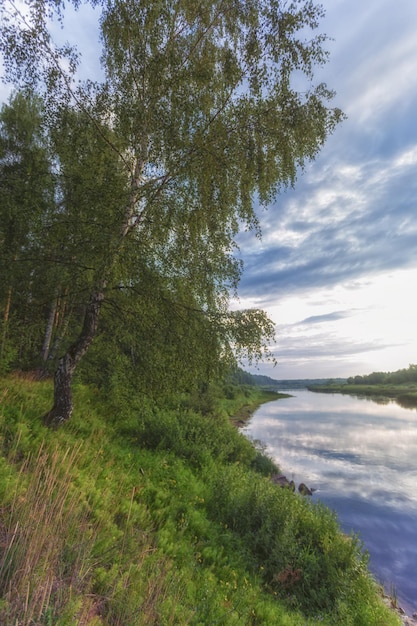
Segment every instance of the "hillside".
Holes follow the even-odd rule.
[[[235,378],[237,382],[277,390],[284,390],[305,389],[312,385],[343,384],[346,382],[346,378],[334,378],[330,379],[326,378],[314,379],[275,379],[266,375],[254,374],[239,370]]]
[[[228,388],[227,401],[218,389],[198,398],[179,397],[162,408],[139,399],[128,404],[119,397],[107,401],[93,388],[76,384],[73,419],[57,432],[44,427],[40,418],[50,404],[51,384],[8,376],[0,380],[1,493],[0,530],[2,553],[0,565],[0,624],[72,626],[197,625],[215,624],[304,626],[317,624],[330,626],[398,624],[397,617],[384,607],[376,586],[369,575],[359,541],[341,534],[333,513],[309,500],[272,484],[268,476],[278,469],[231,424],[229,418],[244,403],[254,406],[268,397],[250,388]]]

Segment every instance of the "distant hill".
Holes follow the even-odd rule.
[[[340,378],[300,379],[274,379],[265,375],[251,374],[242,370],[237,371],[238,382],[245,384],[249,384],[281,390],[284,389],[301,389],[306,388],[311,385],[319,385],[333,383],[342,384],[346,382],[346,378]]]
[[[306,388],[311,385],[316,385],[327,384],[331,382],[343,384],[347,380],[340,378],[327,379],[329,378],[315,379],[293,379],[281,380],[273,379],[267,376],[261,375],[252,375],[255,385],[272,387],[275,389],[301,389]]]

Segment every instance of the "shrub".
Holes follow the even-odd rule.
[[[250,442],[230,424],[227,419],[210,415],[204,415],[182,409],[176,411],[170,410],[156,409],[152,411],[143,411],[140,416],[137,437],[138,443],[150,449],[166,450],[173,453],[178,457],[186,460],[195,467],[202,467],[209,459],[213,459],[220,463],[231,463],[238,462],[247,465],[251,464],[256,457],[256,452]]]
[[[288,490],[279,488],[266,479],[235,466],[222,467],[206,478],[210,481],[211,495],[207,504],[209,516],[220,521],[241,538],[252,570],[261,574],[265,587],[292,607],[302,610],[306,615],[315,616],[325,613],[337,615],[346,609],[355,624],[366,624],[362,619],[367,603],[355,602],[359,597],[367,595],[363,590],[371,585],[367,571],[367,555],[363,553],[361,543],[354,537],[347,537],[341,533],[335,514],[325,507]],[[349,624],[345,614],[339,623]]]

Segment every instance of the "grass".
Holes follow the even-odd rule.
[[[271,465],[228,420],[233,406],[242,390],[224,404],[215,398],[209,411],[207,397],[197,413],[189,399],[181,398],[165,409],[137,400],[129,406],[112,407],[94,389],[78,385],[75,390],[75,413],[70,423],[54,433],[43,427],[41,417],[50,404],[51,384],[9,377],[0,380],[0,547],[0,625],[40,626],[245,625],[302,626],[320,624],[347,626],[398,625],[398,619],[382,602],[377,587],[368,572],[358,539],[342,536],[333,513],[306,499],[275,487],[268,478]]]
[[[9,505],[3,506],[2,516],[4,543],[0,566],[3,594],[3,605],[1,616],[5,623],[33,624],[39,622],[53,603],[58,611],[68,605],[76,592],[84,589],[84,581],[90,578],[92,565],[87,556],[89,539],[95,534],[89,524],[88,515],[78,493],[74,490],[71,478],[80,453],[80,447],[63,452],[58,448],[48,452],[42,443],[34,456],[29,455],[21,465],[12,499]]]

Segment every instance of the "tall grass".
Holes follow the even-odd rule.
[[[94,529],[89,522],[88,514],[78,493],[73,489],[71,472],[76,465],[81,445],[72,450],[67,449],[63,454],[57,447],[51,454],[42,444],[36,455],[30,455],[21,466],[17,481],[14,495],[10,503],[1,510],[3,546],[0,568],[0,589],[3,600],[0,612],[0,623],[14,623],[24,626],[37,623],[50,612],[49,607],[53,604],[57,613],[73,599],[81,589],[85,592],[92,573],[91,550],[94,540]]]

